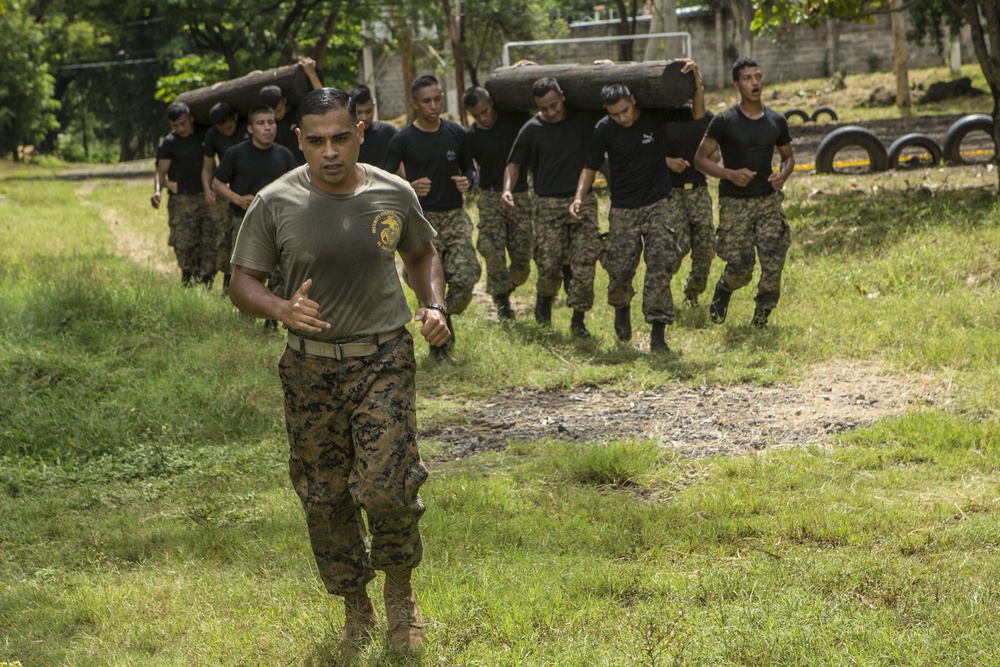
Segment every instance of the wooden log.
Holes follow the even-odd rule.
[[[275,85],[279,86],[290,105],[296,105],[304,95],[312,90],[312,86],[306,74],[299,64],[295,64],[251,73],[241,77],[183,93],[177,96],[175,101],[186,103],[194,115],[197,123],[207,125],[211,123],[209,113],[212,106],[219,102],[227,102],[240,116],[246,116],[251,110],[260,105],[259,96],[260,89],[266,86]]]
[[[599,110],[603,109],[600,97],[601,88],[607,84],[621,82],[631,90],[640,106],[648,108],[670,108],[685,104],[694,96],[695,82],[693,73],[682,74],[683,60],[657,61],[598,64],[527,65],[497,68],[484,83],[484,87],[489,91],[497,108],[510,111],[535,111],[536,107],[532,93],[533,82],[542,77],[555,77],[566,96],[566,105],[573,108]]]

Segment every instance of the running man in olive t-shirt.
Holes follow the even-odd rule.
[[[341,640],[346,652],[371,639],[377,628],[377,613],[365,587],[379,569],[386,573],[383,592],[390,642],[402,650],[416,649],[424,642],[424,623],[411,583],[411,572],[421,561],[422,545],[418,522],[425,508],[418,491],[428,474],[417,449],[415,422],[415,366],[412,337],[406,329],[411,314],[395,268],[397,253],[407,270],[410,284],[422,305],[414,314],[422,336],[432,345],[441,345],[450,337],[443,305],[445,280],[432,239],[436,233],[423,216],[414,191],[398,177],[356,161],[363,132],[347,92],[326,88],[308,92],[299,105],[298,134],[307,162],[262,190],[251,204],[236,241],[230,298],[241,310],[257,317],[279,320],[289,329],[288,344],[278,365],[285,398],[291,482],[303,506],[314,556],[327,592],[345,598],[345,621]],[[273,294],[263,285],[268,272],[279,262],[295,291],[288,300]]]
[[[784,116],[766,107],[762,102],[763,76],[758,63],[744,57],[733,65],[733,85],[740,94],[740,101],[713,118],[695,156],[695,166],[699,171],[719,179],[719,224],[716,234],[716,253],[727,264],[716,286],[709,312],[713,322],[720,324],[725,321],[732,292],[751,283],[756,257],[760,260],[761,271],[751,323],[758,327],[766,326],[769,316],[779,301],[781,276],[791,237],[782,206],[784,184],[792,174],[795,165],[787,121]],[[781,169],[775,173],[771,167],[775,146],[781,158]],[[721,149],[723,165],[716,164],[710,157]]]

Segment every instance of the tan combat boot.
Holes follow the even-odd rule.
[[[398,648],[407,651],[418,649],[424,644],[425,636],[422,614],[411,585],[409,570],[394,570],[386,570],[386,578],[383,592],[386,610],[390,642]]]
[[[341,636],[342,647],[345,651],[354,650],[371,639],[377,623],[377,614],[373,603],[366,590],[362,590],[356,594],[345,596],[345,622]]]

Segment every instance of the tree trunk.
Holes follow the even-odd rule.
[[[629,18],[629,13],[624,0],[616,0],[616,5],[619,11],[620,16],[618,28],[618,35],[623,36],[634,34],[634,24],[630,27]],[[619,47],[620,60],[629,61],[633,60],[634,46],[634,41],[630,40],[618,41]]]
[[[647,63],[619,63],[608,65],[540,65],[497,68],[483,84],[491,94],[498,109],[516,111],[532,111],[536,108],[531,88],[535,80],[549,76],[557,79],[566,96],[566,105],[574,108],[599,110],[603,109],[600,96],[601,87],[610,83],[621,82],[628,86],[640,106],[650,108],[669,108],[683,105],[694,96],[695,89],[693,73],[681,74],[684,63],[677,61],[656,61]]]
[[[910,106],[910,97],[908,79],[907,53],[903,23],[903,18],[897,0],[888,0],[893,41],[894,70],[896,78],[896,105],[904,108]]]
[[[413,48],[411,35],[404,18],[400,17],[397,7],[391,7],[390,14],[393,25],[393,30],[397,37],[399,44],[399,50],[401,58],[401,66],[403,78],[404,90],[408,101],[410,98],[410,88],[414,79],[414,73],[412,52]],[[408,122],[412,122],[415,116],[413,108],[407,102],[406,106]]]
[[[239,114],[245,115],[259,104],[259,92],[262,87],[269,85],[278,85],[290,104],[296,105],[304,95],[312,90],[312,85],[299,65],[295,64],[260,72],[255,72],[242,77],[186,92],[177,96],[176,101],[183,102],[189,106],[199,124],[210,124],[209,111],[214,104],[225,101]]]
[[[322,32],[315,45],[312,56],[318,67],[322,68],[328,51],[331,36],[339,18],[342,3],[338,1],[334,3],[324,23]]]
[[[450,0],[442,0],[442,8],[444,12],[455,65],[455,79],[459,117],[463,127],[468,127],[468,121],[463,102],[465,88],[464,81],[462,53],[458,30],[455,18],[452,13]]]

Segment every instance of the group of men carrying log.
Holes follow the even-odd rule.
[[[344,648],[349,651],[371,639],[378,617],[366,587],[379,570],[385,573],[383,595],[391,644],[408,651],[425,642],[423,618],[410,579],[423,554],[418,522],[425,508],[418,490],[428,475],[416,448],[414,339],[405,326],[412,319],[395,264],[400,256],[406,279],[421,304],[412,316],[435,358],[446,357],[455,340],[453,318],[468,307],[481,272],[463,195],[479,186],[479,249],[487,265],[487,287],[502,321],[515,318],[509,294],[529,279],[531,258],[537,265],[535,320],[550,327],[554,297],[564,288],[574,336],[589,338],[584,315],[593,307],[596,263],[600,260],[610,277],[608,293],[618,339],[631,339],[632,280],[644,255],[643,317],[651,326],[651,351],[666,352],[665,328],[675,320],[670,284],[683,256],[692,252],[692,269],[684,286],[685,304],[694,308],[706,287],[713,253],[727,262],[708,307],[713,323],[725,322],[731,293],[750,282],[757,257],[762,267],[752,324],[763,327],[780,296],[780,278],[791,235],[781,207],[781,191],[794,166],[787,121],[762,104],[763,77],[756,62],[744,58],[733,65],[733,80],[741,101],[714,117],[707,113],[697,64],[684,60],[682,72],[695,78],[692,99],[672,109],[644,107],[625,83],[613,82],[602,87],[600,113],[570,107],[557,79],[543,76],[532,83],[535,116],[498,109],[487,89],[471,88],[462,100],[476,122],[467,130],[441,117],[444,98],[439,82],[431,75],[416,79],[410,93],[416,119],[401,131],[373,121],[375,101],[363,85],[346,92],[318,85],[300,100],[294,137],[304,165],[286,170],[297,158],[278,143],[283,102],[262,105],[248,114],[247,141],[230,147],[218,136],[202,142],[186,107],[170,105],[171,132],[160,151],[152,206],[159,207],[162,188],[169,187],[171,237],[185,285],[200,281],[210,286],[218,265],[210,234],[187,224],[196,206],[215,202],[207,186],[233,204],[227,230],[236,232],[231,257],[230,300],[245,313],[285,325],[290,334],[278,368],[284,391],[291,480],[304,508],[314,555],[327,591],[345,599]],[[607,160],[611,201],[608,236],[601,238],[593,182]],[[705,175],[720,179],[719,226],[714,229]],[[224,107],[212,117],[217,135],[231,137],[238,125]],[[286,278],[285,287],[269,289],[265,281],[278,272]],[[775,147],[782,159],[779,172],[771,169]],[[218,155],[222,159],[209,181],[206,175]]]

